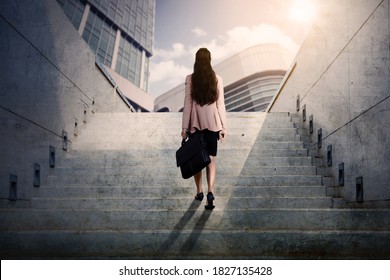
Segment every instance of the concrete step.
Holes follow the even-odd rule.
[[[128,211],[144,209],[157,211],[172,210],[186,210],[195,198],[189,196],[183,197],[156,198],[132,197],[123,198],[119,196],[108,198],[33,198],[31,206],[35,209],[58,210],[64,209],[65,210],[82,211],[86,210],[124,211]],[[254,197],[239,197],[241,198],[232,197],[218,196],[217,205],[222,208],[237,209],[245,210],[246,209],[271,209],[310,208],[332,208],[332,199],[325,197],[312,197],[308,198],[294,197],[274,197],[270,198]]]
[[[176,158],[174,154],[165,158],[157,156],[152,158],[132,157],[112,159],[107,159],[106,161],[74,159],[75,161],[71,159],[64,159],[57,163],[56,168],[50,170],[50,175],[56,175],[61,173],[61,168],[66,169],[74,168],[77,169],[92,169],[96,168],[97,170],[106,169],[110,172],[110,169],[120,169],[133,168],[135,169],[144,168],[149,170],[154,168],[159,169],[163,168],[171,170],[179,168],[176,165]],[[217,168],[231,168],[234,166],[241,170],[244,163],[247,158],[247,154],[238,154],[232,161],[232,155],[224,154],[220,151],[218,151],[217,160]]]
[[[284,119],[288,118],[289,119],[291,118],[290,113],[286,112],[271,112],[267,114],[267,120],[275,120]]]
[[[158,150],[154,151],[148,150],[118,151],[108,151],[100,154],[98,153],[69,153],[64,157],[59,157],[56,161],[56,167],[64,167],[68,168],[73,166],[77,168],[84,166],[90,166],[90,165],[98,167],[111,165],[113,166],[133,164],[133,165],[138,164],[147,166],[154,163],[157,164],[164,164],[168,165],[172,162],[176,163],[176,154],[178,148],[167,150]],[[218,148],[218,151],[216,161],[230,163],[227,165],[236,165],[235,163],[239,161],[245,162],[251,149],[244,148],[240,149],[232,149]],[[233,158],[236,160],[231,160]]]
[[[247,167],[243,168],[240,174],[245,176],[249,175],[254,176],[256,175],[259,176],[284,175],[317,175],[316,172],[316,167],[312,166],[274,166],[270,167],[260,166],[245,166]]]
[[[322,180],[321,176],[311,175],[280,175],[266,176],[240,176],[236,182],[236,183],[240,185],[255,186],[284,186],[282,185],[296,186],[303,185],[301,186],[310,185],[317,185],[322,186]]]
[[[39,198],[103,198],[120,197],[124,198],[131,197],[156,198],[164,199],[171,197],[182,197],[193,198],[196,192],[194,182],[192,186],[175,188],[158,186],[136,186],[132,187],[124,186],[73,186],[43,186],[34,189],[34,197]],[[327,189],[323,186],[254,186],[250,187],[244,186],[223,186],[225,187],[216,188],[215,192],[217,196],[229,196],[238,198],[243,197],[261,198],[282,197],[325,197]],[[7,207],[12,207],[12,202]]]
[[[381,208],[386,209],[390,209],[390,202],[389,200],[385,201],[364,201],[364,203],[358,203],[355,201],[347,201],[342,198],[333,198],[333,207],[336,208],[360,209],[376,209]]]
[[[135,165],[129,165],[105,166],[99,165],[95,167],[91,165],[86,167],[85,166],[75,169],[71,167],[65,168],[57,168],[52,176],[61,177],[92,177],[96,178],[102,174],[106,176],[135,176],[141,178],[144,176],[155,176],[158,174],[168,177],[176,176],[180,175],[180,169],[176,165],[176,161],[170,160],[169,164],[162,162],[158,162],[154,163],[149,161],[148,163],[143,162]],[[236,165],[224,165],[222,163],[217,165],[217,172],[218,176],[236,176],[240,175],[241,169]]]
[[[271,167],[278,166],[311,166],[312,161],[312,157],[258,157],[252,154],[251,153],[245,163],[245,166],[267,166]]]
[[[161,120],[178,120],[180,123],[182,119],[182,113],[172,112],[165,114],[157,113],[153,112],[147,113],[140,113],[142,114],[127,112],[116,112],[112,113],[96,112],[90,120],[101,118],[107,120],[107,119],[115,121],[118,120],[144,120],[153,119],[158,121]],[[265,119],[265,117],[272,119],[288,118],[287,114],[281,113],[275,113],[253,112],[227,112],[227,119],[230,120],[242,120],[242,119],[250,121],[250,120]]]
[[[12,232],[0,233],[1,245],[0,249],[4,258],[17,259],[22,257],[29,259],[40,258],[49,259],[53,258],[70,259],[223,259],[227,256],[231,259],[305,259],[390,259],[390,231],[373,232],[353,230],[349,231],[331,230],[324,231],[262,230],[252,231],[240,230],[216,232],[212,230],[205,230],[204,226],[210,217],[206,211],[197,221],[196,226],[192,229],[182,229],[182,224],[178,223],[172,230],[125,230],[85,231],[81,234],[77,231],[64,231]]]
[[[284,142],[291,141],[291,142],[298,141],[295,134],[287,135],[279,135],[276,133],[274,134],[269,134],[259,135],[259,136],[258,140],[261,141],[271,142],[284,141]]]
[[[133,161],[138,162],[143,161],[147,162],[151,160],[155,161],[157,159],[162,162],[175,158],[175,155],[182,142],[178,143],[172,148],[167,147],[159,149],[131,149],[131,147],[123,150],[85,150],[69,151],[64,157],[59,157],[57,161],[59,165],[71,163],[83,165],[84,164],[91,161],[96,162],[102,162],[102,163],[119,161],[117,162]],[[243,146],[239,148],[233,148],[228,146],[223,143],[219,143],[217,157],[234,157],[247,156],[252,148],[250,147]]]
[[[173,148],[158,149],[154,150],[149,149],[105,150],[97,152],[90,151],[90,153],[86,150],[74,152],[70,152],[65,156],[56,160],[61,164],[72,163],[77,164],[82,161],[88,162],[89,161],[98,162],[129,161],[133,160],[138,162],[143,160],[146,162],[152,159],[158,159],[162,162],[167,161],[165,160],[175,158],[176,152],[180,148],[180,143]],[[290,147],[286,149],[282,147],[276,149],[277,145],[271,146],[267,148],[261,145],[252,148],[244,146],[232,148],[232,147],[225,146],[225,143],[220,143],[218,149],[217,159],[222,157],[224,162],[229,156],[232,160],[242,156],[248,156],[249,152],[253,153],[253,157],[308,157],[307,153],[307,149]]]
[[[134,116],[129,113],[129,116],[125,115],[123,117],[120,113],[118,116],[110,114],[101,114],[96,114],[89,124],[89,126],[95,129],[101,128],[102,129],[115,130],[116,127],[129,128],[133,128],[137,129],[143,126],[142,124],[146,125],[152,128],[162,127],[174,129],[175,128],[181,128],[182,122],[182,118],[181,114],[173,117],[169,117],[158,115],[156,117],[144,116]],[[264,118],[261,114],[259,117],[249,118],[240,117],[236,118],[228,115],[227,123],[229,128],[235,128],[245,130],[250,130],[251,126],[257,126],[263,122]],[[289,125],[292,125],[291,121]]]
[[[295,128],[295,124],[289,119],[287,118],[283,120],[276,120],[270,121],[266,119],[263,124],[262,127],[262,129],[291,129]]]
[[[104,209],[92,210],[55,210],[33,209],[26,211],[22,209],[3,209],[0,218],[0,232],[21,231],[37,231],[48,230],[52,231],[65,230],[77,230],[81,233],[85,231],[96,230],[112,230],[116,231],[125,230],[173,230],[179,223],[182,229],[192,230],[197,224],[200,218],[206,214],[210,217],[204,225],[204,229],[225,232],[233,230],[298,230],[302,231],[309,230],[315,231],[332,230],[361,230],[390,231],[389,209],[352,209],[300,208],[264,209],[232,209],[219,207],[217,197],[216,207],[211,214],[203,208],[204,202],[193,201],[186,209],[170,210],[165,209],[151,210],[144,207],[137,210],[109,211]]]
[[[268,128],[265,126],[263,126],[259,134],[259,136],[268,136],[266,135],[275,136],[294,136],[298,133],[297,132],[295,128]]]
[[[90,174],[92,175],[87,177],[80,175],[68,176],[64,177],[58,176],[48,176],[48,185],[56,186],[73,185],[84,185],[131,186],[159,186],[176,187],[192,185],[194,180],[182,180],[180,170],[176,168],[177,176],[168,177],[163,174],[156,174],[153,176],[152,170],[149,174],[146,170],[143,177],[124,174],[107,175],[105,174]],[[221,186],[243,185],[246,186],[281,186],[286,185],[297,186],[301,185],[306,186],[317,185],[322,186],[322,180],[321,176],[311,175],[280,175],[264,176],[242,176],[238,177],[234,175],[227,176],[216,178],[216,185]],[[175,168],[172,168],[172,174],[174,174]]]
[[[79,158],[62,160],[55,169],[50,170],[49,175],[58,176],[82,175],[101,174],[103,172],[108,175],[118,174],[129,175],[142,175],[147,173],[158,174],[164,174],[171,177],[177,170],[175,154],[171,154],[168,156],[145,158],[139,157],[137,158],[132,156],[117,158],[107,158],[99,161],[97,157],[86,160]],[[259,169],[260,174],[291,175],[298,171],[297,175],[310,174],[315,175],[315,167],[309,165],[310,161],[306,160],[306,165],[302,165],[302,171],[296,165],[293,169],[294,157],[296,163],[304,163],[306,157],[301,158],[301,152],[272,150],[264,150],[264,154],[257,158],[251,158],[247,159],[247,154],[242,152],[222,154],[221,150],[217,158],[217,174],[221,175],[240,174],[241,170],[250,170]],[[274,158],[274,165],[266,166],[260,163],[262,158],[266,158],[269,162]],[[286,158],[284,167],[282,158]],[[245,161],[247,161],[247,165],[243,168]]]
[[[178,176],[178,167],[177,169],[173,160],[168,166],[167,163],[157,162],[154,165],[150,162],[147,163],[143,162],[132,165],[128,164],[124,165],[97,164],[95,165],[91,164],[87,166],[81,166],[76,168],[72,167],[64,167],[57,168],[50,175],[60,177],[82,176],[86,177],[91,176],[95,176],[102,174],[109,176],[120,175],[128,175],[141,177],[147,175],[154,176],[157,174],[163,174],[166,176]],[[224,176],[255,175],[316,175],[316,168],[313,166],[275,166],[271,167],[259,166],[247,166],[241,169],[238,165],[232,165],[236,162],[224,162],[217,165],[217,177]]]
[[[132,135],[112,134],[101,135],[98,133],[90,134],[87,139],[74,142],[71,144],[72,150],[128,150],[141,147],[144,149],[154,150],[170,148],[171,149],[178,149],[181,144],[180,131],[173,136],[169,135],[157,136],[147,136],[139,134]],[[223,143],[219,142],[220,146],[224,146],[227,148],[231,148],[250,147],[257,135],[257,134],[241,133],[243,134],[230,135],[229,133]]]
[[[291,150],[299,149],[303,149],[303,143],[299,141],[288,141],[284,142],[280,141],[275,142],[265,141],[255,141],[255,143],[253,145],[253,149],[293,149]]]
[[[254,147],[250,152],[255,154],[259,157],[307,157],[308,155],[308,150],[306,149],[265,149],[262,147]]]
[[[148,140],[152,139],[169,140],[174,140],[181,139],[181,126],[173,127],[161,127],[157,128],[151,134],[150,129],[146,130],[137,129],[129,128],[122,128],[122,130],[118,130],[118,128],[110,127],[107,124],[108,128],[103,128],[100,126],[95,128],[91,127],[87,127],[92,131],[86,130],[84,134],[77,138],[76,143],[85,141],[92,140],[88,138],[95,137],[100,137],[107,138],[111,136],[118,138],[117,141],[122,141],[125,139],[128,141],[136,141],[137,138],[144,137]],[[230,137],[243,136],[249,136],[256,137],[260,129],[260,125],[257,124],[249,127],[245,124],[238,124],[237,127],[229,127],[227,131],[227,135],[230,140]]]

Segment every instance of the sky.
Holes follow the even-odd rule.
[[[316,0],[184,0],[156,0],[155,32],[153,56],[150,61],[149,92],[154,98],[183,83],[186,76],[192,73],[195,54],[200,47],[206,47],[211,51],[213,65],[226,59],[238,52],[256,44],[265,43],[279,43],[289,50],[293,59],[308,32],[316,14]]]

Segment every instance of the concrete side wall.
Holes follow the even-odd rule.
[[[362,175],[364,201],[385,200],[390,198],[390,90],[390,39],[389,0],[329,0],[320,2],[321,13],[296,58],[296,66],[270,110],[272,112],[287,111],[296,112],[296,99],[300,96],[300,116],[305,104],[307,119],[303,124],[304,128],[309,128],[309,116],[313,114],[314,132],[308,141],[313,152],[326,159],[328,145],[332,145],[333,162],[331,167],[327,167],[325,172],[333,177],[332,186],[339,186],[339,177],[338,164],[345,163],[345,186],[339,190],[347,201],[356,201],[356,178]],[[317,131],[322,128],[323,139],[322,148],[317,148]]]
[[[66,130],[68,137],[68,149],[77,138],[74,134],[78,134],[87,123],[93,112],[129,111],[128,107],[118,98],[114,98],[114,91],[111,85],[95,65],[95,57],[59,7],[56,1],[49,0],[43,1],[8,0],[0,2],[0,144],[0,199],[8,199],[10,190],[10,174],[17,175],[17,198],[22,200],[31,198],[34,181],[34,164],[40,164],[40,176],[42,185],[46,176],[52,172],[49,166],[49,146],[55,147],[57,159],[67,153],[62,148],[62,132]]]

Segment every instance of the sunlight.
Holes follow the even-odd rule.
[[[312,0],[294,0],[290,9],[289,14],[289,18],[290,18],[296,21],[303,22],[312,22],[314,19],[316,15],[316,8]]]

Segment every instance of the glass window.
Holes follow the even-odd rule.
[[[77,29],[79,28],[84,9],[85,9],[85,4],[79,1],[75,0],[57,0],[58,3],[63,10],[65,14],[69,19],[75,27]]]
[[[95,54],[96,54],[99,61],[108,66],[111,67],[115,41],[116,35],[116,30],[113,26],[98,15],[96,11],[91,9],[86,24],[83,34],[83,37]]]
[[[100,33],[102,29],[103,24],[103,20],[98,16],[95,16],[95,20],[93,26],[93,32],[96,34],[100,34]]]
[[[67,1],[64,6],[64,10],[65,14],[69,17],[68,18],[72,19],[73,15],[74,12],[76,8],[75,3],[72,2],[74,1]]]
[[[97,45],[98,47],[99,38],[96,34],[92,34],[91,38],[90,36],[89,45],[91,49],[92,49],[94,53],[96,53]]]
[[[104,12],[102,13],[107,14],[108,9],[109,5],[109,4],[108,0],[101,0],[100,5],[100,9]]]
[[[145,59],[144,72],[144,82],[142,86],[145,91],[147,92],[148,90],[149,71],[149,58],[146,57]]]
[[[112,19],[115,19],[116,9],[116,7],[115,7],[110,3],[108,11],[108,17]]]
[[[84,29],[83,34],[82,36],[85,41],[88,42],[90,37],[92,27],[91,25],[87,23]]]
[[[61,7],[62,9],[64,7],[66,0],[57,0],[58,3]]]

